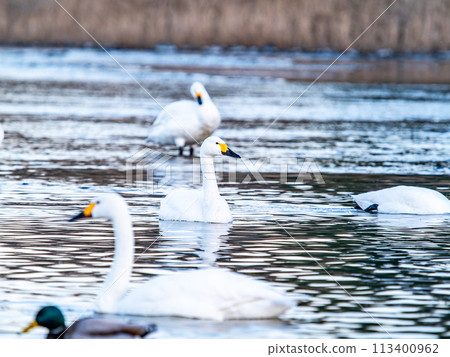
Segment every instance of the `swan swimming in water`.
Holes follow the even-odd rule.
[[[219,223],[227,223],[232,221],[232,216],[227,202],[219,193],[214,166],[214,157],[222,155],[240,158],[240,156],[229,149],[226,143],[220,138],[216,136],[211,136],[204,141],[200,150],[200,158],[202,174],[202,189],[180,189],[173,191],[166,196],[161,202],[159,217],[162,220],[193,221]]]
[[[444,195],[437,191],[426,188],[410,186],[397,186],[389,188],[351,196],[356,203],[356,207],[364,210],[368,212],[388,213],[397,214],[443,214],[450,213],[450,201]]]
[[[217,320],[234,319],[252,319],[275,318],[294,305],[294,299],[286,296],[276,290],[268,283],[220,268],[210,268],[181,272],[155,277],[142,284],[128,293],[128,286],[131,273],[134,255],[134,242],[132,225],[127,205],[122,197],[117,194],[104,194],[94,200],[80,213],[71,219],[71,221],[89,217],[98,218],[106,218],[111,221],[114,229],[115,247],[113,262],[102,289],[96,301],[95,311],[104,313],[152,316],[175,316],[193,318]]]
[[[203,85],[198,82],[194,82],[190,89],[192,95],[196,101],[186,100],[177,101],[169,104],[160,112],[150,129],[150,133],[146,141],[161,145],[168,145],[175,144],[179,151],[180,157],[183,153],[183,148],[190,145],[190,155],[193,156],[193,148],[214,132],[220,124],[221,119],[220,114]]]

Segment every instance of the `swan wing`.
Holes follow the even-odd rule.
[[[165,197],[162,199],[160,209],[159,216],[159,220],[184,221],[209,222],[218,223],[230,223],[233,219],[228,204],[224,198],[220,196],[207,202],[204,207],[203,190],[199,189],[178,189],[171,192]]]
[[[171,192],[165,197],[162,199],[159,214],[159,219],[163,220],[186,221],[202,221],[203,217],[202,199],[203,195],[202,191],[197,189],[178,189]]]
[[[122,313],[153,316],[177,316],[195,318],[219,320],[232,319],[256,319],[277,317],[289,308],[294,305],[293,299],[288,298],[265,282],[253,279],[244,275],[235,273],[225,269],[209,268],[156,277],[151,279],[145,284],[134,290],[120,302],[120,309]]]
[[[191,101],[185,100],[169,104],[161,111],[152,125],[147,140],[153,142],[160,144],[172,144],[175,138],[182,138],[189,144],[193,144],[197,143],[192,139],[196,139],[202,132],[200,115],[198,105]]]

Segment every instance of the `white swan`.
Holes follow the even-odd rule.
[[[159,217],[162,220],[193,221],[219,223],[227,223],[232,221],[232,217],[227,202],[220,194],[218,189],[214,167],[214,156],[223,155],[239,158],[241,157],[229,149],[223,140],[216,136],[211,136],[204,141],[201,147],[200,153],[200,157],[203,185],[203,189],[180,189],[173,191],[166,196],[161,202]]]
[[[127,294],[128,286],[133,262],[134,250],[134,242],[132,225],[127,206],[123,198],[117,194],[104,194],[95,200],[79,214],[71,219],[71,221],[87,217],[101,217],[109,219],[113,224],[115,239],[115,249],[113,262],[111,268],[96,302],[95,311],[103,313],[122,314],[152,316],[174,316],[217,320],[234,319],[256,319],[277,317],[289,308],[294,305],[293,299],[285,296],[265,282],[223,269],[211,268],[175,273],[152,278]]]
[[[175,144],[179,150],[179,154],[182,155],[184,146],[190,146],[190,155],[193,156],[193,147],[200,143],[206,138],[211,135],[220,124],[221,119],[220,114],[203,85],[198,82],[194,82],[191,87],[190,92],[197,102],[186,100],[176,101],[164,107],[155,120],[150,129],[150,133],[146,141],[161,145],[168,145]]]
[[[426,188],[409,186],[396,186],[394,187],[351,196],[357,204],[357,207],[369,212],[389,213],[400,214],[443,214],[450,213],[450,200],[437,191]]]

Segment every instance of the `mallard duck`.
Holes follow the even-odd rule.
[[[193,221],[219,223],[227,223],[232,221],[232,216],[227,202],[220,194],[218,188],[214,166],[214,157],[222,155],[238,158],[241,157],[231,150],[223,140],[216,136],[211,136],[204,141],[201,147],[200,154],[200,158],[202,173],[203,189],[177,189],[168,194],[161,202],[159,217],[162,220]]]
[[[252,319],[273,318],[278,316],[295,304],[294,299],[285,295],[266,282],[259,280],[221,268],[209,268],[173,273],[152,278],[132,290],[128,291],[129,280],[131,275],[134,253],[134,242],[132,225],[126,202],[119,194],[103,194],[94,200],[81,212],[70,221],[91,217],[98,218],[106,218],[112,221],[115,238],[115,248],[113,262],[102,289],[99,294],[95,306],[95,311],[103,313],[151,316],[175,316],[193,318],[218,320],[233,319]]]
[[[151,142],[160,145],[170,145],[175,144],[179,151],[180,157],[183,153],[183,148],[190,145],[190,155],[193,155],[194,146],[200,143],[214,132],[220,124],[220,114],[203,85],[198,82],[194,82],[191,87],[190,91],[196,101],[183,100],[174,102],[169,104],[163,108],[150,128],[150,132],[146,142]]]
[[[82,339],[105,338],[142,338],[148,334],[156,330],[156,326],[152,324],[147,326],[129,324],[114,320],[105,318],[97,318],[93,317],[80,319],[66,328],[64,316],[59,308],[55,306],[46,306],[39,310],[34,321],[21,332],[25,333],[33,328],[39,326],[46,327],[49,331],[46,339]]]
[[[431,189],[411,186],[396,186],[390,188],[354,195],[352,197],[356,203],[356,207],[372,213],[411,214],[443,214],[450,213],[450,200],[439,192]]]

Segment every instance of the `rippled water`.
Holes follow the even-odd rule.
[[[134,266],[133,283],[138,283],[153,275],[214,264],[265,280],[290,292],[309,295],[311,299],[288,312],[280,320],[213,322],[173,318],[129,318],[135,321],[155,321],[160,329],[153,337],[255,337],[290,338],[347,337],[448,337],[449,331],[450,256],[449,231],[450,216],[372,215],[354,210],[349,194],[401,184],[419,185],[436,189],[450,197],[450,84],[359,84],[343,82],[316,83],[286,112],[285,108],[307,88],[308,83],[291,80],[284,71],[315,71],[326,68],[328,62],[321,56],[309,58],[307,65],[291,54],[265,55],[250,53],[179,53],[169,51],[113,51],[113,55],[163,104],[187,96],[191,81],[203,81],[224,117],[218,134],[246,160],[227,161],[236,171],[236,180],[228,180],[228,164],[217,163],[223,174],[219,188],[230,204],[235,220],[230,226],[195,223],[158,223],[159,200],[172,188],[192,184],[199,165],[196,159],[172,157],[169,161],[171,179],[154,187],[126,180],[127,159],[140,150],[149,125],[160,107],[102,52],[87,49],[49,50],[0,48],[0,115],[6,135],[0,154],[0,337],[16,337],[42,304],[60,304],[69,319],[92,313],[92,304],[113,255],[112,227],[105,221],[66,222],[97,193],[115,189],[128,200],[135,225],[137,261]],[[347,59],[346,65],[334,69],[335,77],[344,71],[359,71],[372,63]],[[264,182],[242,182],[250,172],[247,163],[260,161],[260,171]],[[304,160],[320,171],[296,180]],[[291,162],[286,182],[280,183],[280,164],[284,160]],[[25,337],[42,338],[44,331],[37,329]],[[158,181],[166,177],[164,169],[156,173]],[[172,147],[164,153],[177,154]],[[267,131],[267,125],[279,118]]]

